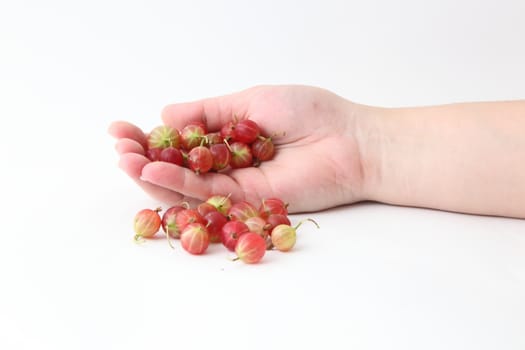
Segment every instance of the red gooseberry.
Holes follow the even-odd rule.
[[[253,158],[252,153],[250,148],[247,144],[239,142],[234,142],[229,146],[231,154],[230,165],[233,168],[245,168],[251,166],[253,163]]]
[[[249,231],[247,225],[242,222],[238,221],[229,221],[222,227],[221,232],[221,241],[225,247],[231,251],[234,251],[236,245],[239,238],[240,237]]]
[[[232,138],[234,127],[235,129],[235,123],[232,121],[230,121],[223,125],[220,131],[220,135],[223,139],[224,140],[228,141]]]
[[[236,142],[241,142],[247,144],[254,142],[260,134],[260,129],[256,122],[248,119],[244,119],[239,121],[234,127],[232,133],[232,140]]]
[[[185,209],[176,213],[175,221],[177,228],[178,226],[179,231],[181,231],[188,225],[192,223],[200,223],[204,225],[206,224],[206,222],[203,217],[199,214],[197,210],[193,209]]]
[[[287,211],[288,204],[285,204],[281,199],[277,198],[268,198],[262,200],[261,205],[259,208],[259,213],[261,217],[266,218],[271,214],[275,214],[288,215],[288,209]]]
[[[208,230],[210,242],[214,243],[221,242],[221,234],[223,226],[228,222],[227,218],[216,210],[215,210],[206,214],[204,217],[207,223],[206,226]]]
[[[239,259],[244,262],[250,264],[258,263],[264,256],[266,251],[266,242],[261,236],[256,233],[248,232],[240,237],[236,245],[235,250],[237,257],[235,260]]]
[[[198,174],[203,174],[208,172],[212,168],[213,164],[213,159],[212,155],[210,151],[207,147],[203,146],[197,146],[190,150],[188,154],[188,158],[187,159],[189,168]]]
[[[232,202],[230,198],[230,195],[226,196],[220,195],[211,195],[206,201],[206,203],[213,205],[221,214],[226,215],[227,215],[232,205]]]
[[[223,144],[214,144],[208,147],[213,159],[212,168],[217,171],[224,169],[229,166],[231,159],[231,154],[226,144],[222,143]]]
[[[160,155],[162,152],[163,148],[155,147],[157,148],[151,148],[146,151],[146,156],[149,160],[154,161],[159,161],[160,159]]]
[[[161,222],[162,228],[165,233],[171,237],[176,238],[180,238],[180,230],[176,223],[176,219],[177,213],[184,210],[188,208],[187,204],[185,205],[177,205],[173,206],[166,210],[162,216],[162,220]]]
[[[271,227],[270,226],[266,221],[266,220],[262,218],[257,216],[253,216],[246,219],[244,222],[248,227],[250,231],[258,234],[265,238],[269,235],[269,231],[267,230]]]
[[[259,136],[251,145],[252,154],[255,159],[256,165],[262,161],[266,161],[272,159],[275,153],[275,147],[271,139],[272,138],[266,138]]]
[[[201,202],[203,203],[198,204],[196,208],[196,209],[200,215],[204,217],[204,216],[210,212],[215,211],[217,211],[217,209],[212,205],[206,202]]]
[[[160,153],[159,158],[158,160],[162,161],[167,162],[181,166],[185,163],[184,162],[183,156],[179,149],[170,146],[163,149]]]
[[[269,231],[270,235],[271,235],[273,228],[281,224],[291,225],[291,223],[288,217],[288,216],[280,214],[270,214],[266,220],[269,226]]]
[[[187,251],[192,254],[198,255],[203,253],[207,250],[209,243],[209,239],[208,232],[206,228],[203,224],[199,223],[191,223],[184,228],[181,233],[180,239],[182,247]]]
[[[165,125],[161,125],[153,129],[148,136],[147,141],[148,145],[148,149],[155,148],[161,148],[172,147],[179,148],[180,140],[180,135],[178,129],[173,128]]]
[[[206,130],[203,124],[189,124],[184,127],[180,132],[180,140],[183,148],[187,150],[191,150],[196,147],[201,145],[205,140],[204,138],[206,134]]]
[[[239,221],[244,221],[251,217],[259,216],[259,212],[253,205],[246,201],[242,201],[233,204],[228,211],[228,216],[230,220]]]
[[[205,144],[209,146],[217,144],[223,144],[224,140],[220,133],[221,132],[216,132],[212,133],[209,133],[205,135]]]
[[[158,232],[161,225],[161,219],[159,213],[162,209],[160,207],[154,210],[150,209],[145,209],[141,210],[135,215],[134,220],[134,229],[135,233],[134,240],[139,241],[143,238],[151,238]]]

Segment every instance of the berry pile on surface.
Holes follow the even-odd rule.
[[[245,201],[233,203],[229,196],[213,195],[192,209],[187,203],[171,206],[160,216],[161,209],[143,209],[136,214],[134,225],[136,242],[153,237],[161,228],[173,249],[170,239],[179,239],[183,249],[192,254],[197,255],[205,253],[210,243],[221,243],[228,250],[234,252],[238,255],[234,260],[240,260],[246,263],[257,263],[264,257],[266,250],[290,251],[296,243],[296,230],[306,220],[311,221],[318,227],[317,223],[311,219],[302,220],[293,228],[288,216],[287,204],[277,198],[270,198],[262,200],[258,208]]]
[[[261,162],[271,160],[275,153],[275,147],[271,137],[262,136],[261,130],[257,123],[249,119],[229,121],[219,131],[209,132],[207,126],[201,122],[195,122],[187,125],[180,130],[164,125],[154,128],[148,135],[146,155],[151,161],[163,161],[186,167],[198,174],[202,174],[212,171],[219,171],[230,168],[243,168],[253,166],[258,166]]]

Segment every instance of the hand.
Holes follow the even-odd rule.
[[[234,94],[187,103],[168,105],[162,112],[163,123],[180,130],[191,121],[205,121],[210,131],[216,131],[235,116],[239,119],[249,118],[258,123],[265,135],[277,135],[272,138],[277,147],[275,157],[259,166],[198,175],[186,168],[163,162],[150,162],[145,156],[146,134],[134,125],[121,121],[112,123],[109,132],[118,140],[116,148],[120,155],[120,167],[152,197],[171,205],[183,201],[194,202],[204,200],[212,194],[231,194],[233,201],[246,200],[257,205],[262,198],[277,197],[288,203],[290,212],[315,211],[363,200],[363,168],[355,132],[357,120],[354,104],[328,91],[313,87],[297,86],[262,86],[248,89]]]

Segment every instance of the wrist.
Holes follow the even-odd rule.
[[[356,104],[354,105],[355,115],[354,137],[356,141],[360,159],[362,179],[361,186],[361,200],[384,201],[385,186],[384,171],[387,147],[386,146],[392,126],[389,122],[391,121],[394,110],[392,109]]]
[[[523,217],[523,181],[524,167],[519,166],[523,153],[523,108],[519,102],[470,103],[391,109],[357,106],[357,121],[355,131],[363,171],[362,192],[363,199],[398,205],[424,207],[466,213]]]

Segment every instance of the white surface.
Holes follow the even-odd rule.
[[[0,247],[0,349],[169,349],[299,348],[356,349],[525,349],[525,221],[474,216],[373,204],[362,204],[309,215],[319,221],[322,230],[303,225],[296,250],[288,254],[269,253],[263,264],[252,266],[229,262],[227,251],[215,246],[206,256],[196,257],[169,249],[162,239],[138,246],[131,242],[131,221],[136,210],[157,205],[120,172],[107,127],[113,119],[128,119],[147,129],[159,123],[159,113],[164,104],[226,93],[261,83],[298,83],[322,86],[357,102],[386,106],[432,104],[458,101],[525,98],[524,1],[375,1],[267,1],[263,2],[223,1],[89,1],[3,1],[0,5],[0,114],[2,122],[0,187],[2,240]]]

